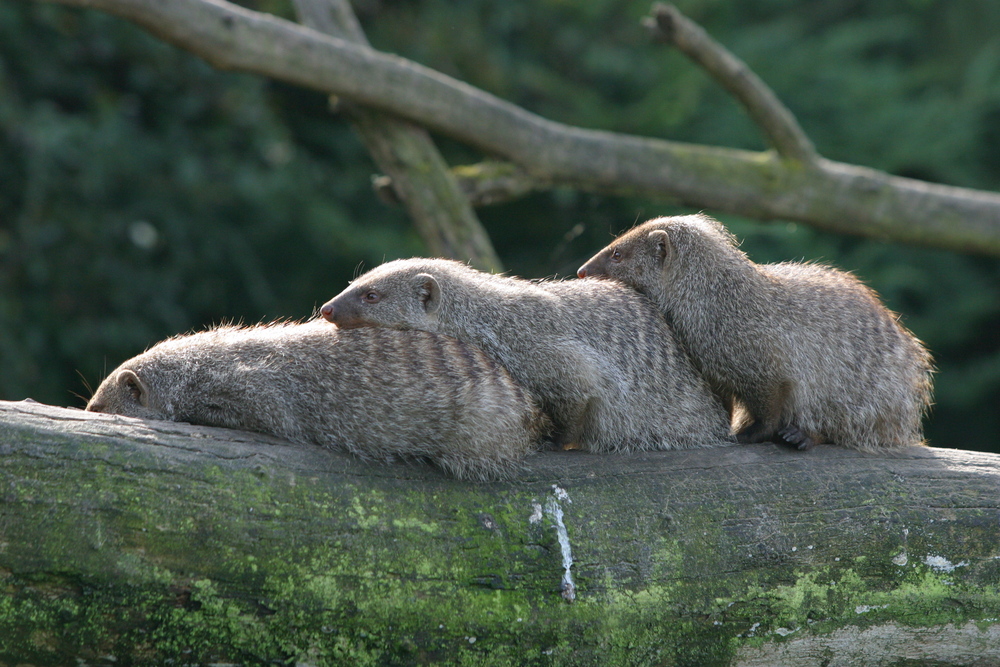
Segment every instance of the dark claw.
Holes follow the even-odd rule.
[[[788,425],[778,431],[777,436],[778,444],[784,444],[793,447],[798,450],[803,451],[810,449],[817,443],[806,433],[794,425]]]

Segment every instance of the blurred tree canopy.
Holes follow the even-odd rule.
[[[403,212],[382,203],[371,191],[372,162],[346,123],[333,114],[326,96],[251,76],[221,72],[126,23],[97,12],[0,0],[0,397],[78,406],[106,371],[164,337],[223,321],[306,317],[361,267],[425,252]],[[751,4],[724,0],[688,0],[677,5],[753,68],[792,110],[823,156],[945,184],[1000,191],[1000,4],[969,0],[768,0]],[[414,59],[554,120],[579,126],[704,144],[762,149],[758,131],[731,98],[681,55],[651,41],[639,23],[650,2],[593,0],[511,3],[494,0],[359,0],[354,3],[373,47]],[[815,259],[853,271],[875,288],[934,353],[940,370],[928,436],[934,445],[998,451],[1000,362],[1000,263],[991,259],[838,236],[783,222],[764,224],[720,215],[744,241],[744,248],[757,262]],[[649,217],[685,211],[659,202],[598,196],[560,189],[478,211],[509,271],[528,277],[568,274],[619,231]],[[440,148],[454,165],[481,158],[464,146],[440,139]],[[261,0],[243,5],[293,18],[289,2]]]

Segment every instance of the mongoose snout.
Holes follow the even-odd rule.
[[[367,324],[362,318],[357,304],[351,302],[356,300],[354,294],[350,292],[346,292],[329,301],[321,307],[320,313],[323,318],[343,329],[352,329],[361,327]]]
[[[577,277],[581,279],[588,278],[609,278],[608,271],[606,267],[606,263],[603,256],[598,255],[579,268],[577,272]]]
[[[620,248],[613,245],[606,248],[597,254],[580,267],[577,272],[578,278],[615,278],[614,271],[611,265],[625,264],[626,268],[629,264],[628,260],[633,253],[629,247]],[[651,241],[655,239],[657,243],[657,251],[661,249],[662,241],[656,237],[655,232],[648,237]]]

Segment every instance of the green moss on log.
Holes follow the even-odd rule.
[[[985,634],[1000,618],[997,474],[964,476],[923,449],[885,459],[834,449],[804,456],[764,447],[610,457],[556,453],[539,456],[520,477],[510,483],[476,484],[450,480],[423,466],[365,464],[337,454],[267,442],[223,440],[228,432],[179,426],[136,427],[137,421],[81,416],[83,428],[136,429],[127,438],[43,429],[45,419],[36,416],[33,434],[5,425],[0,409],[2,543],[0,547],[0,663],[63,664],[72,656],[94,664],[111,655],[121,664],[208,663],[567,665],[730,665],[748,649],[890,624],[913,628],[975,625]],[[560,505],[572,553],[576,600],[568,603],[562,592],[563,558],[551,506]]]

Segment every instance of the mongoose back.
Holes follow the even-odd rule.
[[[738,436],[742,442],[782,441],[802,449],[824,441],[864,450],[922,444],[922,419],[930,405],[932,365],[929,353],[868,288],[851,275],[829,267],[804,263],[754,264],[737,246],[734,237],[716,220],[702,215],[656,218],[625,233],[581,267],[578,276],[615,278],[647,295],[659,306],[698,366],[720,396],[750,413]]]
[[[347,450],[365,459],[426,458],[458,478],[493,479],[511,472],[549,430],[551,424],[509,374],[482,351],[450,337],[421,332],[374,330],[341,331],[323,320],[299,324],[277,324],[244,328],[224,327],[166,340],[122,364],[103,381],[85,408],[90,411],[242,429],[280,436],[292,441]]]
[[[510,371],[515,380],[531,392],[556,425],[556,444],[597,452],[683,448],[716,445],[731,438],[725,410],[672,337],[669,326],[650,301],[630,289],[607,282],[590,280],[538,283],[484,273],[459,262],[440,259],[408,259],[385,263],[355,280],[350,287],[320,308],[323,316],[342,327],[372,326],[423,330],[452,335],[484,350]]]

